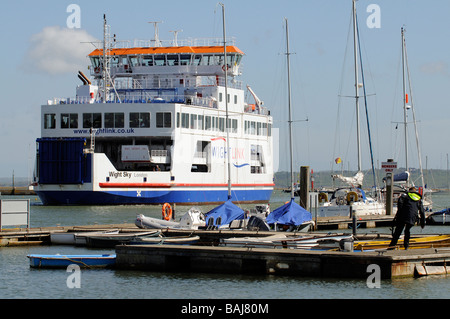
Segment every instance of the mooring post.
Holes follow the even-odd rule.
[[[357,226],[356,221],[356,215],[353,210],[351,203],[350,205],[350,213],[352,220],[352,233],[355,237],[356,235],[356,230]]]
[[[307,210],[309,209],[309,197],[310,185],[309,181],[310,177],[310,170],[309,166],[302,166],[300,169],[300,206]]]

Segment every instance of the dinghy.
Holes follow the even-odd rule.
[[[238,237],[222,239],[220,244],[223,246],[259,248],[279,248],[302,249],[314,249],[327,250],[341,248],[341,243],[354,240],[352,235],[343,235],[309,236],[290,236],[285,233],[278,233],[274,235],[261,237]]]
[[[147,245],[158,244],[163,245],[161,244],[168,245],[192,245],[197,243],[200,239],[200,237],[196,235],[197,236],[178,236],[168,237],[161,235],[157,237],[150,237],[138,238],[135,240],[129,242],[128,245]]]
[[[185,229],[190,229],[195,230],[206,225],[204,215],[199,208],[193,207],[187,212],[183,215],[179,221],[161,219],[150,217],[140,214],[136,217],[135,224],[137,227],[145,229],[162,229],[166,228]]]
[[[52,244],[69,245],[85,245],[86,243],[85,236],[96,235],[107,233],[108,234],[118,234],[120,230],[105,230],[103,231],[93,231],[71,232],[67,231],[61,232],[52,232],[50,235],[50,240]]]
[[[130,233],[108,234],[102,234],[90,236],[86,236],[86,244],[88,247],[101,248],[112,248],[117,245],[125,244],[138,238],[157,236],[160,234],[160,231],[155,230],[150,232],[134,232]]]
[[[32,254],[27,256],[30,261],[30,267],[35,268],[65,268],[73,264],[77,265],[82,268],[99,268],[114,267],[116,259],[116,254],[90,255],[50,255]]]

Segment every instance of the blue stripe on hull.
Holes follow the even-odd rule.
[[[113,205],[136,204],[161,204],[166,202],[170,203],[187,204],[205,204],[222,203],[227,200],[227,190],[199,190],[191,191],[187,190],[173,191],[140,191],[135,190],[131,191],[114,191],[110,192],[78,191],[36,191],[44,205]],[[232,190],[232,200],[242,202],[269,202],[272,192],[271,188],[266,190]]]

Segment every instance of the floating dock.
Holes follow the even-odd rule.
[[[134,230],[138,229],[134,224],[128,223],[123,224],[96,225],[76,226],[66,226],[44,227],[32,228],[28,229],[24,228],[3,229],[0,233],[0,246],[19,245],[46,244],[50,242],[50,232],[66,232],[87,231],[117,229]],[[344,217],[317,217],[316,230],[348,229],[352,227],[352,219]],[[358,229],[365,228],[386,227],[391,225],[394,216],[380,215],[363,216],[356,220]],[[237,231],[237,237],[240,234],[245,234],[241,231]],[[212,231],[210,235],[214,234]]]
[[[408,277],[441,274],[450,274],[450,248],[435,248],[421,249],[362,252],[325,251],[313,250],[287,249],[246,248],[203,246],[144,245],[125,245],[116,247],[116,268],[156,271],[225,273],[284,275],[311,277],[359,278],[367,278],[375,268],[379,271],[380,279],[389,279],[399,277]]]
[[[343,251],[267,248],[227,247],[217,246],[221,238],[233,237],[266,236],[273,235],[273,232],[263,231],[223,230],[170,230],[166,229],[162,232],[167,236],[200,235],[200,245],[126,245],[116,246],[116,268],[154,271],[199,272],[257,274],[300,276],[307,277],[367,278],[375,268],[379,271],[380,279],[392,279],[390,278],[450,274],[450,245],[428,248],[420,248],[405,250],[393,250],[379,249],[363,251]],[[50,244],[50,232],[75,232],[114,229],[119,229],[123,232],[130,231],[148,231],[131,224],[112,224],[66,227],[48,227],[29,229],[12,229],[0,231],[0,246],[8,246]],[[366,240],[388,240],[390,234],[364,234],[359,230],[357,236]],[[323,232],[312,232],[307,235],[324,236]]]

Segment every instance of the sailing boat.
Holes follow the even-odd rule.
[[[245,212],[239,207],[232,202],[231,189],[231,168],[230,151],[227,151],[227,176],[228,192],[227,201],[223,204],[213,209],[205,214],[205,217],[209,226],[219,227],[229,224],[236,219],[243,219],[245,216]],[[222,8],[223,32],[223,40],[224,56],[223,63],[225,91],[226,121],[225,119],[226,131],[226,140],[227,150],[230,150],[229,139],[230,123],[229,119],[228,106],[228,75],[227,54],[225,16],[225,7],[223,3],[219,3]]]
[[[311,213],[305,210],[305,209],[295,202],[294,198],[295,194],[294,185],[293,160],[293,150],[292,127],[291,102],[290,68],[289,36],[288,29],[288,21],[286,17],[285,20],[286,24],[287,62],[288,92],[289,123],[290,159],[290,165],[291,199],[287,203],[271,212],[266,219],[266,223],[273,226],[276,230],[286,230],[307,231],[313,223]]]
[[[362,188],[364,175],[362,171],[361,156],[360,130],[359,107],[360,89],[358,63],[358,51],[359,46],[356,10],[356,0],[352,0],[352,11],[353,25],[354,59],[355,93],[356,115],[357,158],[358,160],[358,173],[353,177],[347,177],[340,175],[333,175],[333,177],[341,180],[347,183],[350,187],[336,189],[332,194],[330,200],[328,200],[328,194],[324,193],[319,193],[319,200],[322,204],[319,208],[318,216],[322,217],[337,216],[350,216],[350,207],[356,216],[379,214],[385,214],[385,209],[384,204],[373,198],[366,195]]]
[[[432,206],[431,193],[426,191],[422,166],[420,147],[417,125],[414,108],[412,97],[412,92],[407,55],[405,35],[405,30],[402,26],[401,30],[402,52],[402,71],[403,103],[404,131],[405,155],[405,172],[403,172],[394,176],[394,199],[397,198],[410,187],[415,186],[413,181],[410,180],[409,164],[408,152],[409,154],[408,145],[408,111],[411,110],[413,118],[417,151],[420,173],[420,180],[422,187],[419,187],[419,192],[422,193],[423,199],[423,204],[426,211],[432,211]],[[409,92],[407,89],[406,85],[408,81]],[[396,211],[396,205],[394,205],[394,211]],[[396,199],[393,204],[396,204]]]

